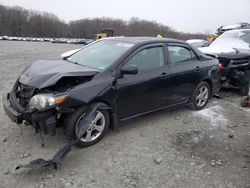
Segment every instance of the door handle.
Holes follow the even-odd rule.
[[[201,70],[200,66],[196,66],[196,69],[194,70],[199,71]]]
[[[160,76],[162,78],[168,77],[167,73],[166,72],[162,72]]]

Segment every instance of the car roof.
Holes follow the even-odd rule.
[[[148,43],[162,43],[160,42],[166,43],[166,42],[170,43],[172,42],[185,43],[185,41],[175,39],[165,38],[148,37],[109,37],[111,38],[106,38],[103,40],[110,40],[124,42],[135,44]]]
[[[189,43],[194,43],[207,42],[206,40],[200,39],[190,39],[188,40],[185,41]]]
[[[191,46],[190,45],[190,44],[182,40],[173,39],[167,38],[147,37],[107,37],[109,38],[104,38],[99,40],[105,40],[118,41],[127,43],[131,43],[137,46],[153,43],[174,43],[185,44],[187,45],[195,51],[198,56],[203,57],[207,58],[207,56],[205,57],[205,55],[199,50],[198,49]]]

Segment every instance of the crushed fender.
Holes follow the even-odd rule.
[[[89,105],[84,119],[82,119],[79,125],[78,134],[78,138],[77,140],[73,140],[61,149],[54,155],[52,159],[47,160],[40,158],[34,160],[29,163],[24,165],[20,165],[16,167],[16,170],[19,170],[21,168],[29,168],[34,169],[44,167],[48,167],[53,166],[54,169],[57,169],[69,152],[72,150],[72,146],[74,146],[86,132],[90,125],[93,120],[94,120],[95,116],[95,112],[97,108],[102,109],[110,109],[109,107],[102,103],[94,103],[96,104]]]

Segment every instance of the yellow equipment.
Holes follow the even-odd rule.
[[[97,34],[95,34],[95,40],[101,39],[107,37],[112,37],[114,33],[114,30],[112,29],[106,29],[102,30],[102,32]]]
[[[158,33],[156,37],[160,39],[161,38],[163,37],[159,34]]]
[[[210,34],[207,36],[207,40],[210,42],[214,41],[218,36],[219,35],[214,34]]]

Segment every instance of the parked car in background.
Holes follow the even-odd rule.
[[[70,56],[80,50],[81,50],[81,48],[77,48],[79,49],[76,49],[65,52],[64,53],[60,55],[61,59],[63,59]],[[87,45],[95,41],[91,39],[85,39],[81,42],[80,40],[79,43],[76,44],[82,44]]]
[[[4,36],[0,36],[0,40],[17,41],[25,41],[40,42],[44,42],[61,43],[76,44],[80,44],[87,45],[93,42],[95,40],[91,39],[82,39],[76,38],[78,39],[70,38],[40,38],[24,37],[20,37]]]
[[[7,36],[2,36],[2,39],[0,40],[9,40],[9,37]]]
[[[80,50],[82,49],[80,48],[72,50],[66,52],[62,54],[61,54],[60,58],[61,56],[61,59],[63,59],[70,56]]]
[[[25,68],[20,75],[11,91],[3,96],[3,103],[6,114],[15,122],[19,124],[23,123],[34,126],[35,130],[44,132],[45,134],[56,135],[56,127],[63,126],[67,137],[71,139],[83,135],[77,144],[81,147],[89,146],[98,142],[104,135],[109,128],[122,121],[158,110],[163,109],[189,105],[195,110],[199,110],[204,108],[213,94],[219,91],[220,85],[218,71],[218,60],[205,55],[195,48],[183,41],[171,39],[160,39],[149,37],[120,37],[118,38],[105,38],[86,46],[77,52],[63,60],[47,60],[37,61]],[[86,121],[88,127],[84,130],[84,134],[80,134],[81,127],[86,125]]]
[[[82,44],[87,45],[95,41],[92,39],[85,39]],[[81,44],[80,42],[79,44]]]
[[[193,46],[197,48],[201,47],[205,47],[209,46],[211,42],[205,40],[199,39],[190,39],[185,41],[188,42],[188,43],[193,45]]]
[[[249,91],[249,81],[247,68],[249,68],[250,58],[250,29],[240,29],[238,30],[233,30],[227,31],[222,34],[216,39],[207,47],[199,48],[202,52],[208,55],[211,55],[215,57],[219,60],[221,68],[221,80],[223,88],[231,88],[238,89],[242,95],[247,95]]]

